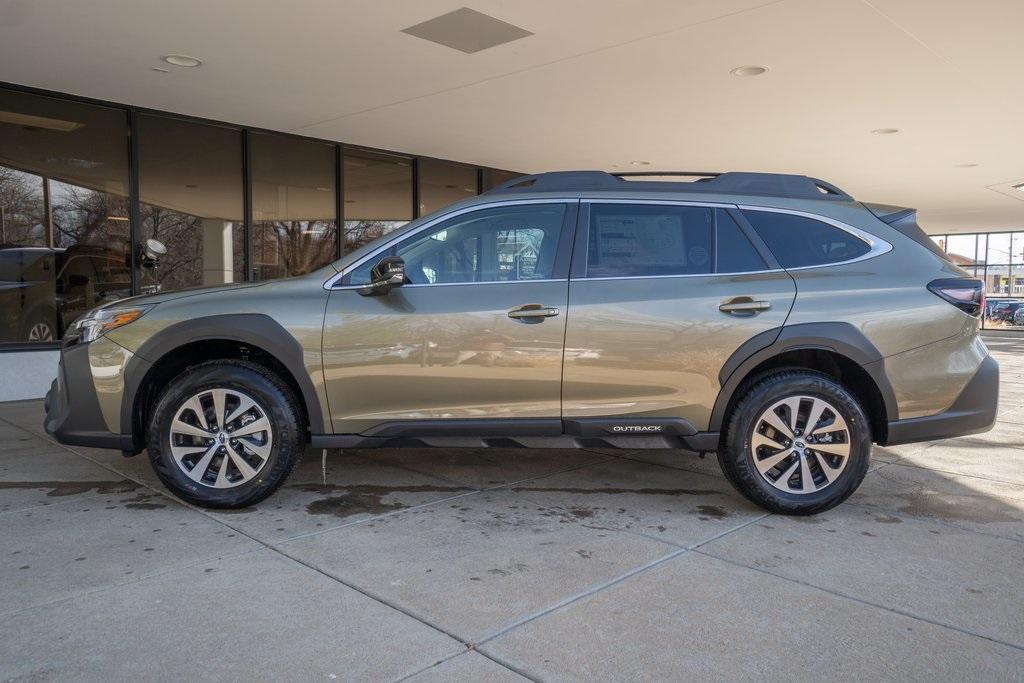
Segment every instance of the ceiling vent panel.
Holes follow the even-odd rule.
[[[466,7],[456,10],[404,29],[401,32],[469,54],[470,54],[527,37],[534,34],[529,31]]]

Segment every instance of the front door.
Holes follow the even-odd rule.
[[[562,357],[568,302],[568,268],[577,204],[574,200],[506,202],[459,211],[426,226],[351,268],[329,295],[325,320],[323,354],[327,394],[335,433],[391,436],[432,434],[459,419],[455,433],[559,434]],[[399,255],[405,262],[407,283],[382,296],[363,296],[357,287],[368,282],[371,268],[382,256]]]
[[[707,431],[711,412],[720,389],[720,372],[727,359],[744,343],[763,332],[781,329],[795,300],[795,284],[790,276],[770,261],[771,254],[754,246],[727,207],[672,203],[592,202],[582,204],[581,222],[572,271],[564,372],[563,415],[567,422],[605,417],[680,418],[698,431]]]

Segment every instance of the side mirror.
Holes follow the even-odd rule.
[[[402,286],[406,280],[404,259],[397,256],[388,256],[379,260],[372,269],[370,274],[371,282],[361,287],[357,291],[364,296],[378,296],[385,295],[390,292],[392,288]]]

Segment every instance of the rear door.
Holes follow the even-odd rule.
[[[563,380],[563,417],[571,430],[573,421],[610,417],[682,419],[698,431],[707,430],[711,412],[720,389],[719,372],[731,354],[757,335],[782,328],[797,292],[792,278],[781,269],[759,239],[741,226],[734,206],[658,201],[583,200],[571,273]]]

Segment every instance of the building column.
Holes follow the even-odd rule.
[[[233,282],[233,222],[210,218],[203,218],[202,223],[202,252],[203,274],[202,281],[204,285],[213,285]]]

